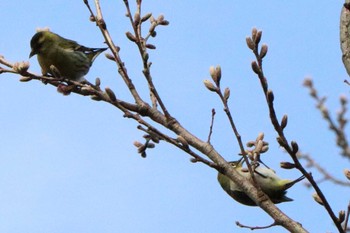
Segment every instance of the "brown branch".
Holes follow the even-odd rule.
[[[347,113],[347,108],[348,102],[345,96],[340,96],[340,102],[341,108],[337,115],[337,120],[338,126],[334,121],[326,105],[325,106],[326,97],[320,97],[316,88],[315,88],[311,79],[305,79],[303,85],[309,89],[310,96],[316,101],[316,106],[319,110],[322,115],[323,119],[328,123],[330,129],[336,136],[336,142],[337,146],[341,149],[341,155],[350,159],[350,148],[349,143],[347,139],[345,131],[345,127],[348,121],[345,117],[346,111]]]
[[[255,226],[255,227],[244,225],[237,221],[236,220],[236,225],[242,228],[247,228],[251,230],[257,230],[266,229],[270,228],[274,226],[278,226],[279,224],[277,222],[273,222],[273,223],[266,226]]]
[[[348,229],[349,218],[350,212],[350,203],[349,203],[347,208],[346,215],[344,223],[344,231],[347,231]]]
[[[212,136],[214,122],[215,116],[216,113],[214,107],[212,110],[211,118],[211,122],[210,126],[209,131],[207,142],[208,143],[212,143],[210,142],[211,140],[211,134]]]
[[[344,232],[337,218],[329,204],[326,198],[317,184],[310,173],[306,171],[299,161],[297,155],[298,149],[298,145],[296,142],[292,141],[290,146],[287,139],[284,134],[283,129],[284,129],[279,122],[276,115],[273,102],[274,102],[274,96],[272,90],[268,90],[268,83],[263,71],[263,67],[262,65],[263,59],[267,53],[268,49],[267,45],[263,44],[259,52],[259,45],[262,35],[262,31],[258,31],[257,29],[253,28],[251,37],[247,37],[247,45],[253,52],[255,56],[256,60],[252,62],[252,69],[257,75],[264,93],[268,107],[271,122],[274,128],[278,135],[277,142],[285,149],[292,159],[294,163],[296,168],[305,176],[315,190],[317,194],[320,198],[329,215],[333,221],[337,228],[339,232]]]
[[[101,31],[103,36],[104,36],[106,44],[107,44],[111,51],[118,68],[118,71],[123,80],[127,86],[135,101],[139,106],[143,106],[145,104],[144,102],[138,93],[135,87],[132,82],[131,78],[129,77],[126,69],[123,62],[122,61],[120,56],[119,53],[120,48],[114,44],[114,43],[107,29],[107,26],[102,16],[101,8],[100,5],[99,0],[94,0],[96,8],[97,14],[95,15],[92,10],[89,4],[88,0],[84,0],[84,2],[89,10],[91,16],[94,20]]]
[[[138,20],[136,22],[134,19],[131,13],[130,7],[128,1],[129,0],[124,0],[124,3],[126,7],[127,11],[127,15],[130,20],[132,26],[135,34],[136,40],[134,40],[139,50],[140,55],[143,62],[143,73],[148,83],[148,84],[150,91],[151,99],[153,95],[159,104],[164,114],[169,121],[173,120],[167,109],[165,105],[160,97],[156,88],[153,82],[153,81],[150,70],[151,64],[148,60],[149,60],[149,55],[147,51],[147,45],[145,39],[142,37],[141,32],[141,28],[142,22]],[[137,10],[135,14],[135,17],[139,18],[141,14],[141,1],[137,1]],[[150,26],[154,28],[153,31],[163,20],[164,22],[163,17],[159,17],[161,19],[153,21],[154,25]]]
[[[220,65],[215,68],[210,66],[210,73],[211,77],[215,84],[208,80],[204,80],[204,84],[208,90],[217,93],[222,101],[224,106],[224,109],[237,140],[240,146],[242,156],[244,158],[254,183],[254,188],[247,190],[241,189],[250,197],[253,191],[258,195],[258,199],[252,198],[256,204],[272,216],[276,223],[283,226],[292,232],[305,232],[301,225],[289,218],[275,206],[270,205],[266,206],[264,205],[265,201],[271,202],[267,195],[262,192],[254,180],[254,175],[253,170],[251,166],[247,157],[247,153],[245,150],[240,136],[234,122],[230,111],[228,105],[228,101],[230,94],[230,89],[226,88],[223,94],[220,87],[221,71]],[[218,164],[219,168],[219,172],[229,177],[233,181],[240,187],[240,185],[234,176],[226,171],[226,164]],[[263,138],[263,134],[258,136],[259,140]],[[262,145],[265,144],[261,141]],[[291,229],[290,226],[294,226]],[[211,159],[213,158],[208,155]],[[275,213],[276,215],[272,214]]]
[[[350,182],[343,181],[338,179],[334,177],[329,173],[328,174],[327,170],[322,167],[312,159],[309,155],[300,153],[299,152],[297,156],[301,159],[303,159],[307,161],[306,167],[313,167],[317,169],[323,176],[323,180],[329,180],[336,184],[344,186],[350,186]]]
[[[138,122],[139,122],[143,125],[148,125],[148,129],[141,128],[137,128],[145,132],[150,133],[150,132],[155,134],[160,137],[160,138],[182,150],[193,157],[191,161],[195,163],[196,162],[201,162],[213,168],[218,169],[218,166],[214,163],[207,160],[193,151],[187,146],[187,142],[185,142],[181,140],[172,138],[165,134],[160,131],[146,122],[140,117],[137,118],[139,118]]]
[[[247,165],[249,171],[254,182],[254,173],[247,156],[242,140],[241,136],[238,131],[233,119],[231,112],[228,105],[228,100],[230,96],[230,88],[226,88],[223,94],[220,86],[221,76],[221,68],[222,67],[218,66],[214,68],[212,65],[209,70],[210,74],[211,77],[214,82],[214,84],[209,81],[210,80],[205,80],[204,83],[208,90],[216,93],[219,97],[221,101],[224,106],[224,112],[225,112],[233,132],[234,132],[235,137],[239,145],[240,150],[244,160]]]

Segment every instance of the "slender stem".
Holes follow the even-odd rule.
[[[211,143],[210,140],[211,142],[211,137],[213,130],[214,121],[216,112],[215,113],[215,109],[212,109],[212,113],[211,122],[210,126],[209,131],[207,142],[210,143]]]
[[[119,53],[119,48],[114,44],[112,39],[110,35],[105,22],[103,18],[99,0],[95,0],[96,12],[97,12],[96,17],[93,13],[87,2],[87,5],[92,15],[96,20],[96,22],[102,33],[109,48],[110,48],[115,60],[118,67],[118,71],[121,76],[129,89],[137,104],[141,105],[141,106],[145,105],[145,103],[140,96],[134,86],[124,66],[124,64],[121,59]]]
[[[347,231],[348,221],[349,223],[350,208],[350,203],[349,203],[347,208],[345,220],[343,221],[345,221],[344,226],[344,231]]]
[[[273,103],[273,100],[269,96],[273,92],[269,93],[268,88],[268,84],[263,71],[262,59],[258,51],[259,44],[257,42],[253,51],[259,66],[259,70],[257,74],[261,84],[268,106],[271,122],[279,136],[281,144],[293,160],[297,169],[306,177],[313,187],[318,195],[321,199],[323,204],[327,211],[337,228],[339,232],[344,232],[338,220],[326,198],[317,184],[310,173],[306,171],[299,161],[297,155],[297,151],[293,151],[293,150],[289,145],[288,141],[284,134],[283,130],[279,122],[278,122]]]
[[[144,40],[141,35],[141,23],[137,26],[136,26],[132,16],[130,8],[127,0],[124,0],[125,5],[127,10],[127,14],[129,18],[135,34],[137,39],[136,43],[138,47],[141,58],[143,62],[143,73],[148,83],[150,91],[154,96],[158,102],[164,114],[169,121],[173,120],[172,116],[171,116],[161,98],[153,82],[153,80],[150,71],[150,64],[148,60],[147,48],[146,48]],[[141,4],[138,4],[138,12],[141,13]]]
[[[326,169],[322,167],[317,163],[308,155],[299,153],[297,156],[302,159],[306,160],[307,162],[307,167],[311,166],[315,168],[323,175],[325,181],[326,180],[330,180],[336,184],[344,186],[350,186],[350,182],[343,181],[331,175]],[[319,183],[318,181],[317,183]]]
[[[237,142],[238,142],[241,153],[250,173],[251,177],[252,177],[253,181],[255,181],[254,174],[254,172],[252,168],[246,153],[242,140],[241,136],[238,131],[233,119],[232,115],[229,108],[227,100],[224,97],[221,90],[220,86],[216,87],[218,88],[217,94],[218,94],[224,106],[224,110],[227,116],[232,129],[235,135]],[[255,184],[257,183],[255,182],[254,182]]]

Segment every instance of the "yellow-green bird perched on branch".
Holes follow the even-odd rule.
[[[283,179],[279,178],[273,170],[265,167],[258,166],[254,170],[254,177],[256,181],[259,185],[263,192],[267,194],[273,203],[277,204],[283,202],[294,201],[285,195],[288,189],[298,182],[305,178],[304,176],[294,180]],[[257,206],[255,202],[247,195],[231,180],[226,176],[218,172],[218,180],[222,188],[234,199],[242,204],[250,206]],[[251,176],[247,168],[242,168],[243,161],[242,159],[238,161],[230,162],[230,163],[239,174],[244,177],[250,180]]]
[[[36,54],[42,70],[43,75],[49,74],[53,75],[51,68],[52,64],[58,70],[60,75],[64,78],[76,81],[83,81],[85,76],[88,72],[93,62],[98,55],[108,48],[90,48],[80,45],[76,42],[62,37],[49,31],[38,31],[32,38],[30,43],[31,47],[30,57]]]

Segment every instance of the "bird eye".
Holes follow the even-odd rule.
[[[41,48],[45,38],[44,37],[42,34],[43,33],[38,32],[40,33],[35,34],[32,39],[31,42],[31,47],[36,50],[39,50]]]

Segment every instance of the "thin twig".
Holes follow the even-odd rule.
[[[159,130],[150,125],[149,125],[147,129],[143,128],[138,128],[141,130],[148,133],[151,132],[155,134],[160,137],[160,138],[173,145],[187,153],[193,157],[192,162],[201,162],[213,168],[218,169],[218,167],[215,163],[211,162],[208,160],[204,159],[204,158],[193,151],[188,147],[182,145],[175,139],[174,139],[163,133]],[[144,123],[142,117],[140,120],[138,121],[144,125],[148,124],[145,121]]]
[[[207,142],[210,143],[212,142],[210,142],[211,140],[211,134],[212,136],[214,122],[215,116],[216,113],[214,107],[212,110],[211,118],[211,122],[210,126],[209,131]]]
[[[134,86],[130,77],[129,77],[123,62],[122,61],[119,54],[119,49],[114,43],[110,35],[105,22],[102,16],[102,13],[100,5],[99,0],[95,0],[95,4],[97,13],[95,16],[91,9],[87,0],[83,1],[87,6],[91,14],[96,21],[97,26],[99,27],[105,39],[106,43],[110,49],[114,57],[116,63],[118,67],[118,71],[121,76],[126,84],[130,92],[138,105],[143,106],[145,103],[141,98]]]
[[[171,122],[172,118],[170,114],[162,100],[153,82],[153,81],[150,70],[151,63],[149,61],[148,63],[149,56],[147,52],[147,48],[143,38],[142,39],[141,30],[141,23],[136,26],[136,25],[132,16],[131,12],[130,7],[127,0],[124,0],[125,5],[127,10],[127,15],[130,20],[132,26],[137,39],[135,43],[137,44],[141,58],[143,62],[143,73],[148,83],[151,94],[155,97],[159,104],[166,118]],[[137,5],[137,13],[141,15],[141,0]]]
[[[219,96],[224,106],[224,110],[225,112],[231,127],[233,131],[237,141],[239,145],[240,151],[241,151],[240,154],[243,158],[246,164],[252,178],[252,179],[256,186],[257,185],[256,181],[255,183],[254,172],[247,156],[247,154],[244,147],[241,136],[239,133],[237,128],[234,122],[230,109],[228,105],[228,100],[222,92],[220,85],[220,81],[216,83],[217,87],[216,86],[217,90],[216,92]]]
[[[312,159],[309,155],[300,153],[299,152],[297,156],[301,159],[305,159],[307,162],[306,166],[311,167],[309,166],[316,168],[324,177],[323,181],[324,180],[331,180],[333,183],[344,186],[350,186],[350,182],[346,182],[338,179],[334,177],[329,173],[322,167]],[[319,183],[318,181],[317,183]]]
[[[309,79],[305,79],[303,85],[309,89],[310,96],[315,99],[317,107],[321,113],[323,118],[328,124],[330,129],[336,136],[336,143],[338,147],[342,150],[341,155],[350,159],[350,148],[348,140],[346,136],[345,129],[345,125],[346,127],[348,121],[345,117],[346,111],[347,113],[347,108],[348,102],[345,96],[340,96],[340,102],[341,108],[337,116],[337,121],[338,125],[336,124],[331,115],[326,105],[325,106],[326,97],[320,97],[317,90],[314,86],[312,80],[308,78]]]
[[[258,230],[271,228],[271,227],[279,225],[276,221],[269,225],[265,226],[255,226],[255,227],[244,225],[237,221],[236,220],[236,225],[242,228],[247,228],[251,230]]]
[[[345,219],[344,223],[345,221],[344,226],[344,231],[345,231],[349,230],[347,228],[349,220],[350,210],[350,201],[347,208],[347,210]]]

